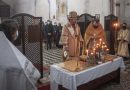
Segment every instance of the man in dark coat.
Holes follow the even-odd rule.
[[[45,27],[45,31],[47,38],[47,51],[49,46],[49,49],[53,48],[52,47],[52,41],[53,31],[53,27],[50,21],[48,19],[47,24]]]

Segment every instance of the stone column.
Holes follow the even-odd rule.
[[[56,14],[56,19],[60,22],[61,22],[62,25],[66,23],[67,21],[68,7],[68,0],[56,0],[56,4],[57,8],[55,9],[57,9]]]

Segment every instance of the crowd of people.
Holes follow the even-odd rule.
[[[46,21],[44,26],[43,26],[44,40],[45,42],[46,40],[47,50],[50,49],[52,49],[54,47],[60,48],[63,46],[59,45],[60,35],[61,37],[62,28],[61,23],[54,22],[54,24],[52,24],[52,21],[48,20],[47,19],[47,23]]]

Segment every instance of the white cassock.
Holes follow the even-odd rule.
[[[39,72],[27,58],[12,44],[6,37],[3,32],[0,32],[0,90],[37,90],[36,85],[37,80],[40,78],[40,74]]]
[[[129,54],[128,43],[130,40],[129,41],[130,33],[128,29],[124,30],[120,30],[118,33],[118,35],[117,39],[119,42],[118,49],[117,53],[119,56],[128,57],[130,56]]]

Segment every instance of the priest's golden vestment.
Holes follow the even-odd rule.
[[[99,23],[98,27],[96,28],[94,28],[92,22],[91,22],[85,32],[84,37],[84,43],[83,47],[82,54],[86,54],[86,49],[92,50],[91,49],[95,46],[93,45],[99,43],[99,39],[103,39],[101,40],[104,41],[106,43],[105,31],[104,30],[101,24]]]
[[[119,42],[118,47],[117,54],[124,57],[129,57],[128,44],[128,43],[130,40],[130,33],[128,29],[124,30],[120,30],[118,33],[118,35],[117,39]]]
[[[70,24],[69,22],[68,24],[66,24],[63,28],[61,36],[60,41],[59,43],[63,45],[63,50],[65,50],[66,46],[68,48],[68,52],[70,57],[75,57],[80,55],[80,43],[84,41],[83,40],[81,34],[80,29],[78,25],[79,24],[75,24],[75,30]]]

